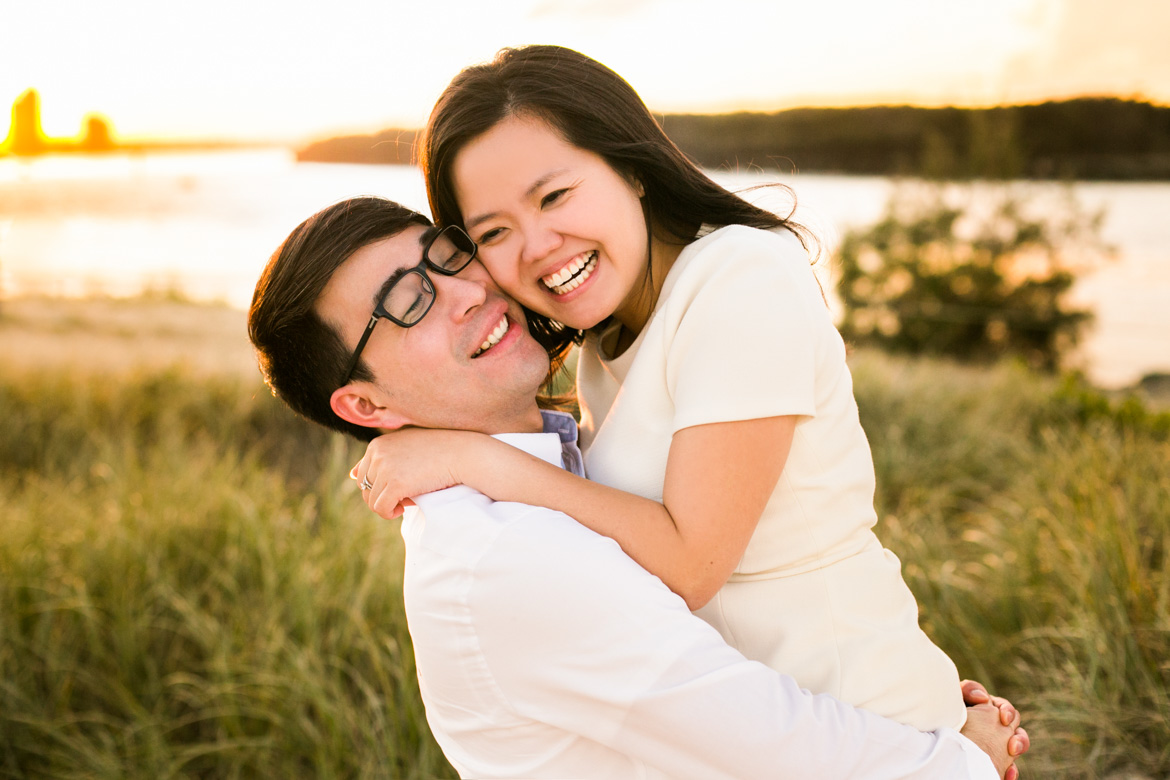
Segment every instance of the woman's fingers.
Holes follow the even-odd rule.
[[[1020,717],[1018,710],[1005,698],[996,696],[990,698],[991,703],[999,709],[1001,723],[1006,726],[1019,725]]]
[[[1021,727],[1016,729],[1016,731],[1012,738],[1009,739],[1008,746],[1009,755],[1017,757],[1027,752],[1030,747],[1030,739],[1025,729]]]
[[[986,689],[981,683],[971,680],[963,680],[961,683],[961,688],[964,701],[968,706],[984,703],[989,701],[990,697]]]
[[[374,465],[368,450],[366,455],[349,471],[349,477],[359,483],[363,499],[370,509],[384,518],[389,519],[400,516],[404,510],[404,501],[409,500],[395,494],[385,479],[379,480],[378,475],[378,469]]]

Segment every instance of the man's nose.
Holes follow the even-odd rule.
[[[464,269],[454,276],[431,275],[436,289],[436,295],[449,315],[457,321],[471,314],[487,300],[489,290],[493,285],[490,275],[478,260],[474,260]]]

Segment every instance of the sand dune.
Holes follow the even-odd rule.
[[[255,360],[246,334],[245,313],[230,308],[168,300],[140,299],[93,299],[19,298],[0,301],[0,370],[66,369],[86,373],[120,373],[177,366],[202,374],[222,373],[258,376]]]

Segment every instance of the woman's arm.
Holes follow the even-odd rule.
[[[400,502],[404,496],[466,483],[494,499],[548,507],[566,513],[594,531],[614,539],[626,553],[683,598],[692,611],[706,604],[726,581],[741,558],[781,474],[791,445],[796,417],[786,416],[700,425],[680,430],[672,437],[661,503],[591,482],[483,434],[454,431],[401,430],[374,441],[354,473],[357,478],[369,476],[375,487],[365,493],[367,502],[378,514],[391,518],[401,512]]]

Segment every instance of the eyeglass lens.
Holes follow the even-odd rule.
[[[443,271],[450,273],[458,272],[469,262],[475,251],[475,246],[463,232],[456,229],[447,228],[439,232],[427,249],[426,256],[427,262]]]
[[[390,289],[382,302],[383,308],[396,320],[405,326],[413,325],[427,313],[434,298],[434,288],[420,269],[414,269],[401,277]]]

